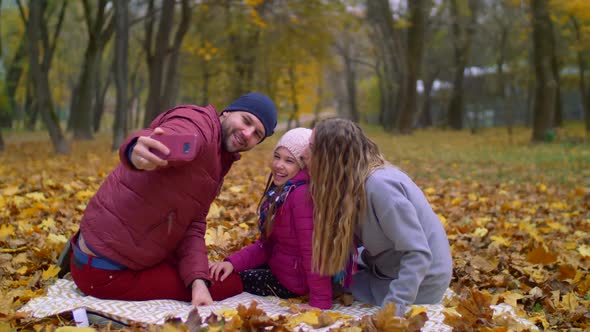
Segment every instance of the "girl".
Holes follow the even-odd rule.
[[[309,305],[323,309],[330,309],[332,301],[331,277],[321,276],[311,271],[313,218],[313,205],[308,190],[309,177],[302,159],[302,153],[308,146],[311,130],[304,128],[295,128],[284,134],[275,146],[269,181],[259,205],[260,219],[259,218],[260,237],[256,242],[231,255],[223,262],[211,263],[210,268],[211,278],[216,281],[210,289],[213,300],[220,300],[228,296],[227,289],[236,289],[235,283],[241,281],[246,292],[263,296],[275,295],[284,298],[296,297],[310,293]],[[239,272],[239,279],[236,275],[233,271]]]
[[[385,162],[376,144],[365,135],[358,125],[348,120],[340,119],[328,119],[320,122],[314,128],[309,147],[304,157],[310,168],[312,197],[315,204],[313,240],[313,270],[323,275],[336,274],[340,271],[345,270],[344,282],[357,300],[382,306],[393,301],[397,306],[397,315],[403,315],[406,304],[431,304],[439,302],[450,283],[452,271],[452,261],[446,231],[419,188],[405,173]],[[367,267],[354,275],[358,246],[363,246],[360,261]]]

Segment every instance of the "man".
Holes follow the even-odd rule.
[[[202,107],[191,105],[178,106],[158,116],[149,127],[133,134],[120,146],[120,163],[104,182],[89,203],[81,222],[80,231],[71,240],[73,254],[70,260],[71,274],[77,285],[85,294],[107,299],[130,300],[173,299],[192,302],[195,306],[212,304],[212,299],[207,287],[209,281],[208,262],[204,237],[206,229],[206,218],[210,205],[221,189],[223,179],[233,163],[239,159],[239,152],[248,151],[273,133],[277,120],[277,111],[273,102],[262,93],[249,93],[237,99],[219,115],[213,106]],[[153,137],[168,134],[194,134],[197,138],[197,154],[193,160],[173,163],[158,157],[157,152],[167,156],[169,148]]]

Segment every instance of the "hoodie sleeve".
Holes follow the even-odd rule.
[[[403,253],[400,263],[398,277],[391,281],[388,293],[385,297],[382,306],[391,301],[401,306],[414,303],[420,286],[431,264],[432,254],[424,231],[421,224],[416,210],[412,203],[405,197],[402,191],[396,184],[385,181],[367,181],[368,204],[371,205],[380,226],[385,235],[391,242],[391,246],[395,251]]]

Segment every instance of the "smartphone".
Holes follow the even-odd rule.
[[[151,149],[151,152],[158,156],[159,158],[170,161],[189,161],[195,159],[197,152],[197,136],[188,134],[163,134],[159,135],[152,135],[151,138],[159,141],[168,147],[170,152],[166,155],[157,150]]]

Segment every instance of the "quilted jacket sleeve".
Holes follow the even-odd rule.
[[[176,251],[177,257],[179,261],[178,270],[181,278],[186,286],[190,287],[191,283],[197,278],[206,280],[210,280],[209,273],[207,251],[205,240],[206,222],[203,220],[196,220],[191,223],[184,236],[179,246]]]
[[[300,253],[310,292],[309,305],[323,309],[329,309],[332,304],[332,297],[331,276],[323,276],[312,272],[312,249],[313,227],[313,203],[309,194],[307,185],[302,185],[293,191],[288,198],[291,208],[292,221],[295,227],[295,232],[298,239]]]
[[[206,144],[210,139],[211,134],[213,131],[210,114],[202,108],[197,106],[188,105],[186,106],[179,106],[161,114],[146,128],[138,131],[127,137],[119,149],[119,155],[121,163],[127,168],[132,170],[136,170],[127,157],[128,150],[130,146],[135,144],[140,136],[150,136],[153,132],[155,128],[159,127],[163,129],[165,134],[197,134],[197,157],[201,144]],[[177,164],[182,162],[176,162]]]
[[[255,242],[245,247],[226,258],[227,261],[231,262],[236,272],[239,272],[250,269],[255,268],[262,265],[268,261],[269,255],[268,244],[263,241],[259,239]]]

